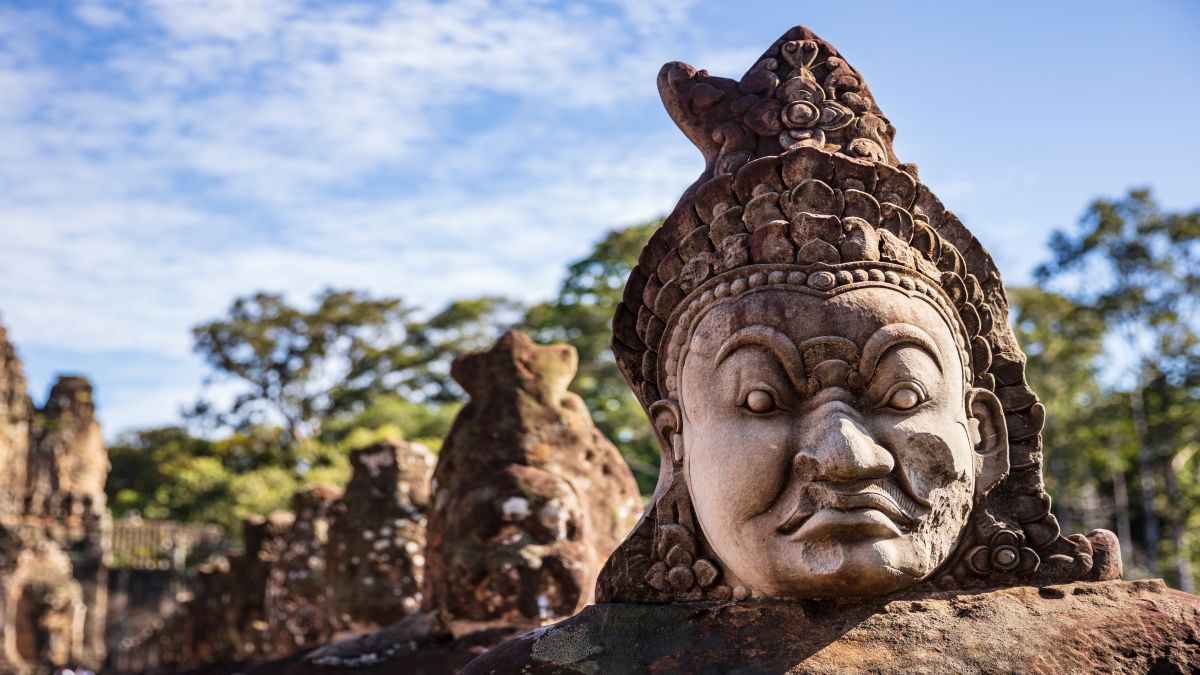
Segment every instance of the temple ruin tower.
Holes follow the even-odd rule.
[[[60,376],[43,408],[37,411],[30,402],[23,368],[4,330],[0,326],[0,673],[35,673],[47,668],[80,667],[97,669],[104,663],[107,604],[108,556],[111,540],[111,522],[105,506],[104,487],[109,468],[107,453],[95,415],[91,384],[82,376]]]
[[[104,488],[109,468],[108,458],[95,412],[92,387],[85,376],[59,376],[45,405],[34,418],[28,469],[26,500],[31,510],[45,512],[63,511],[74,514],[104,511],[106,506]]]
[[[18,358],[14,346],[8,341],[6,329],[0,325],[0,511],[18,511],[23,500],[29,440],[29,428],[32,415],[32,409],[22,365]]]

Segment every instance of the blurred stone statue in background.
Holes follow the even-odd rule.
[[[469,395],[437,457],[432,483],[413,481],[430,504],[420,605],[406,619],[384,629],[334,642],[296,657],[259,665],[247,673],[454,673],[488,648],[515,635],[578,612],[594,599],[595,579],[603,563],[642,512],[635,478],[615,446],[597,429],[582,399],[567,389],[579,365],[576,350],[567,344],[537,345],[524,333],[510,330],[487,352],[461,355],[454,363],[451,374]],[[396,582],[387,579],[370,587],[385,595]]]
[[[676,63],[664,65],[657,84],[669,114],[706,157],[706,169],[643,250],[613,321],[615,358],[653,423],[661,450],[661,474],[647,511],[599,575],[597,604],[566,621],[501,645],[464,672],[618,672],[664,669],[723,672],[735,668],[816,672],[919,666],[938,672],[1170,665],[1181,671],[1199,663],[1197,599],[1151,582],[1093,584],[1121,579],[1121,555],[1113,533],[1062,534],[1041,479],[1044,409],[1025,380],[1025,358],[1007,321],[1008,305],[999,272],[984,247],[893,152],[894,131],[861,77],[833,47],[801,26],[777,40],[738,82]]]

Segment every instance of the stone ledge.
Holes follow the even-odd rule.
[[[980,593],[941,594],[850,603],[823,603],[803,601],[700,602],[663,605],[615,604],[591,605],[571,618],[504,643],[468,665],[463,675],[499,673],[600,673],[631,672],[680,673],[845,673],[849,672],[964,673],[1092,672],[1147,673],[1194,672],[1200,668],[1200,597],[1169,589],[1159,580],[1078,583],[1043,587],[1015,587]]]

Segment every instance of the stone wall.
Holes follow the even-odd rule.
[[[244,551],[204,563],[189,594],[180,601],[176,610],[152,629],[123,644],[113,663],[118,672],[172,672],[208,664],[235,664],[268,659],[315,647],[339,636],[367,632],[399,621],[415,611],[421,602],[425,526],[434,456],[425,447],[400,441],[384,441],[352,453],[353,475],[343,494],[331,486],[315,486],[294,495],[291,512],[278,512],[267,518],[249,518],[244,525]]]
[[[328,610],[327,551],[330,529],[330,510],[342,495],[334,486],[318,485],[296,493],[291,504],[295,522],[285,537],[283,549],[270,572],[264,601],[268,624],[271,654],[287,654],[325,642],[332,637],[332,621]]]

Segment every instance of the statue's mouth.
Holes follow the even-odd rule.
[[[802,493],[802,497],[790,514],[775,528],[783,535],[795,534],[817,514],[827,510],[846,513],[871,510],[882,514],[901,532],[910,531],[920,523],[924,516],[914,514],[923,511],[920,504],[904,493],[901,487],[887,480],[837,487],[827,483],[810,483]]]

